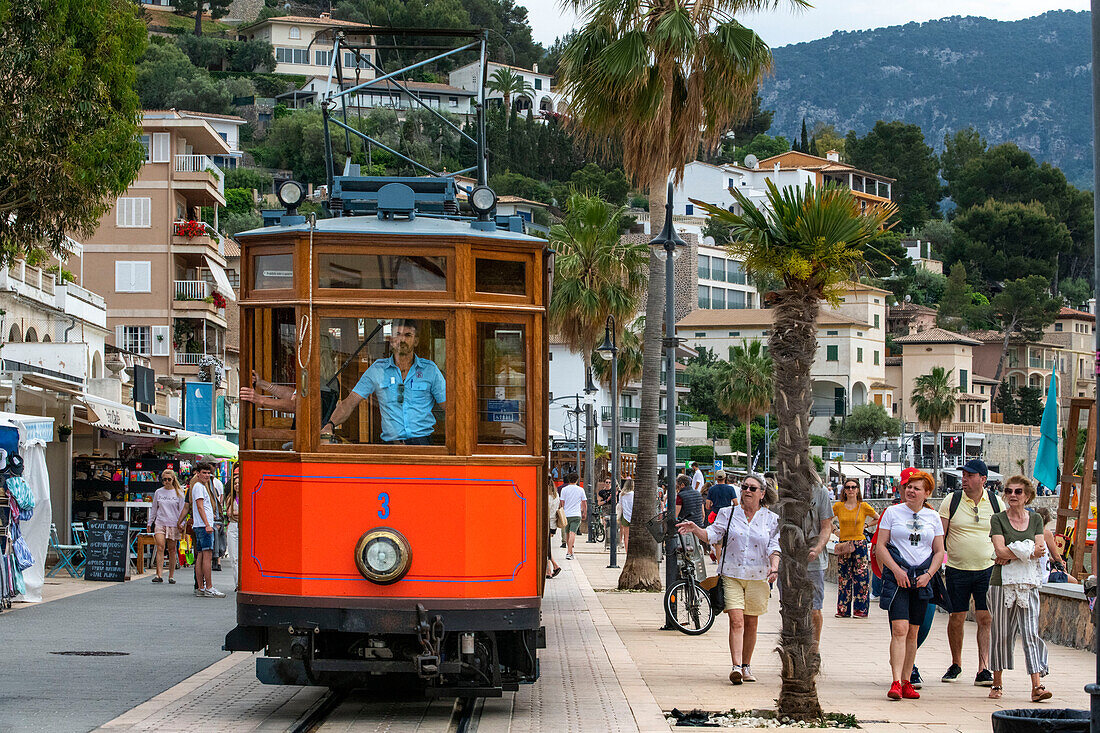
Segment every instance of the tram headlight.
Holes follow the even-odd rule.
[[[303,200],[305,195],[304,187],[296,181],[288,180],[281,184],[277,191],[277,197],[280,201],[287,209],[288,213],[296,210]]]
[[[397,582],[407,573],[411,563],[411,548],[407,540],[398,531],[388,528],[376,528],[365,533],[358,542],[355,551],[356,566],[364,577],[372,582],[383,585]]]
[[[488,186],[477,186],[470,192],[469,199],[470,206],[477,214],[481,215],[488,214],[495,206],[497,198],[494,192]]]

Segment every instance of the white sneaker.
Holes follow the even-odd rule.
[[[205,591],[205,597],[222,598],[226,597],[226,594],[220,591],[215,588],[210,588]]]
[[[194,591],[194,595],[197,597],[205,597],[206,593],[207,592],[203,589],[196,588]]]

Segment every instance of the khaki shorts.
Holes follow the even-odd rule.
[[[770,588],[766,580],[745,580],[725,576],[721,576],[725,600],[725,611],[742,610],[746,616],[760,616],[767,612],[770,594]]]
[[[577,516],[578,517],[567,517],[567,526],[566,531],[569,533],[577,533],[580,527],[581,523],[581,517]]]

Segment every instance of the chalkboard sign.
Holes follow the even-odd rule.
[[[90,520],[85,522],[87,534],[85,580],[96,581],[111,581],[120,582],[126,579],[129,560],[129,525],[126,521]]]

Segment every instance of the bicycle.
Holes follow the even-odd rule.
[[[597,507],[592,514],[590,521],[593,522],[593,538],[595,542],[602,543],[605,538],[605,529],[603,521],[603,512],[601,508]]]
[[[671,619],[677,630],[688,635],[700,635],[708,632],[714,622],[716,615],[708,591],[701,586],[697,577],[697,566],[691,550],[680,533],[674,530],[671,539],[667,536],[663,512],[645,523],[647,528],[658,543],[662,545],[667,541],[671,541],[677,565],[677,573],[680,580],[673,584],[665,593],[664,604],[667,619]]]

